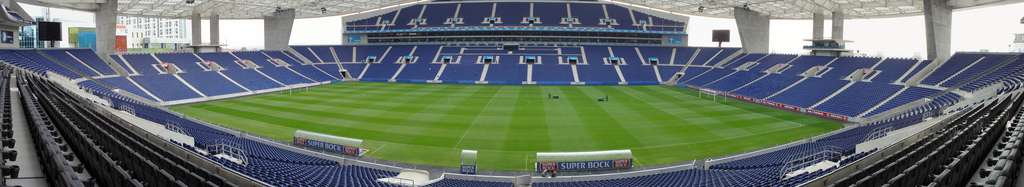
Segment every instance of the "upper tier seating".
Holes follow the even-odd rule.
[[[96,81],[100,84],[104,84],[126,91],[135,95],[143,97],[149,99],[154,100],[158,99],[151,96],[130,81],[125,77],[109,77],[111,78],[97,79],[94,81],[96,82],[90,81],[83,82],[83,84],[97,84]]]
[[[313,80],[317,82],[322,82],[336,80],[340,80],[340,78],[320,69],[315,66],[308,65],[304,65],[297,59],[283,52],[279,51],[265,51],[264,53],[272,58],[279,59],[284,61],[291,65],[287,68],[292,70],[300,75]]]
[[[198,93],[192,90],[173,75],[163,74],[156,75],[138,76],[129,77],[127,78],[137,83],[145,89],[148,90],[157,97],[165,101],[189,99],[202,97]]]
[[[796,55],[768,55],[756,61],[740,62],[735,62],[731,64],[740,64],[741,66],[745,63],[750,63],[751,65],[745,69],[733,69],[731,74],[720,78],[713,82],[703,85],[709,88],[719,90],[733,90],[739,87],[747,84],[763,76],[770,75],[764,72],[777,64],[784,64],[797,57]]]
[[[143,75],[150,75],[161,74],[161,70],[159,70],[157,66],[159,62],[154,58],[152,54],[125,54],[121,55],[125,61],[124,63],[136,72]]]
[[[375,181],[380,178],[394,177],[399,173],[393,169],[382,169],[378,166],[368,165],[351,165],[357,163],[340,164],[335,161],[283,149],[257,141],[236,136],[204,125],[168,112],[164,110],[140,104],[131,100],[113,95],[106,86],[88,86],[94,93],[106,95],[110,99],[113,108],[129,109],[137,116],[171,128],[180,129],[182,133],[195,138],[195,146],[180,145],[195,155],[212,161],[222,166],[266,183],[277,186],[369,186],[392,187],[397,186]],[[177,162],[176,167],[160,168],[174,173],[172,179],[182,180],[187,184],[199,185],[180,176],[215,177],[207,179],[212,185],[230,186],[217,179],[216,175],[199,173],[200,175],[185,173],[177,173],[179,168],[194,172],[202,171],[189,164],[197,161]],[[213,150],[206,149],[215,145],[228,146],[244,151],[247,163],[242,165],[205,152]],[[120,162],[121,167],[135,171],[146,171],[141,169],[152,168],[147,166],[140,167],[133,165],[140,162]],[[171,156],[149,149],[137,152],[157,158],[163,158]],[[75,144],[71,147],[78,151],[87,147]],[[153,182],[157,179],[153,176],[150,176],[145,180],[140,181]],[[44,98],[60,99],[58,93]],[[96,160],[92,157],[81,156],[82,160]],[[105,150],[125,147],[105,146]],[[229,108],[211,108],[211,110],[232,110]],[[120,125],[115,125],[105,129],[116,129]],[[96,177],[106,177],[111,175],[92,175]],[[150,162],[163,161],[159,159],[150,159]],[[60,90],[50,85],[49,90]],[[106,154],[119,154],[124,152],[112,152]],[[78,104],[73,102],[61,102],[68,104]],[[131,139],[119,138],[123,142]],[[90,108],[76,108],[83,111]],[[140,147],[128,146],[135,150]],[[39,83],[34,83],[31,85],[46,85]],[[101,136],[93,134],[94,139]],[[147,173],[136,173],[141,176]],[[177,157],[177,161],[185,160]],[[90,141],[74,141],[78,142],[92,142]],[[108,180],[103,182],[113,182],[113,180]],[[167,166],[166,163],[158,166]],[[290,176],[303,176],[298,178]],[[164,155],[159,157],[152,155]],[[97,161],[89,163],[101,163]]]
[[[790,88],[779,93],[775,96],[767,99],[796,106],[807,108],[827,97],[850,82],[847,81],[823,78],[816,78],[812,77],[810,78],[806,78],[800,81]]]
[[[441,1],[435,2],[415,4],[383,12],[378,15],[346,22],[346,31],[377,31],[436,28],[443,27],[475,27],[479,28],[494,27],[526,27],[535,26],[577,28],[596,28],[630,30],[639,30],[681,32],[685,31],[685,25],[681,22],[646,14],[634,9],[614,4],[595,2],[567,2],[563,3],[549,2],[470,2]],[[579,22],[563,22],[563,19],[576,20]],[[533,24],[526,20],[535,19]],[[495,21],[492,25],[491,20]]]
[[[47,183],[56,185],[77,186],[161,186],[165,185],[184,186],[236,186],[235,181],[226,180],[221,174],[210,170],[206,165],[211,163],[172,149],[167,149],[176,145],[163,141],[154,141],[144,134],[138,134],[134,126],[128,122],[117,118],[109,111],[96,108],[101,106],[76,96],[50,81],[26,74],[20,74],[18,85],[23,105],[25,118],[38,150],[42,168],[35,169],[49,172]],[[112,99],[118,99],[113,95],[106,95]],[[109,94],[113,92],[101,92]]]
[[[815,108],[816,109],[828,112],[840,114],[848,116],[857,116],[895,94],[895,93],[903,88],[902,86],[888,84],[884,84],[863,82],[859,82],[854,84],[842,92]]]
[[[71,53],[74,51],[88,51],[86,50],[79,49],[77,50],[42,50],[41,52],[53,58],[59,62],[74,68],[79,72],[86,74],[88,76],[111,75],[116,74],[111,68],[97,59],[77,57],[76,53]],[[82,57],[97,57],[94,55],[85,55]]]
[[[765,54],[747,54],[728,63],[725,68],[712,68],[707,71],[702,73],[691,79],[685,80],[682,82],[688,85],[701,86],[706,85],[732,73],[735,72],[735,68],[747,62],[755,61],[762,58],[766,56]]]
[[[187,73],[179,74],[184,80],[188,82],[198,90],[208,96],[214,96],[231,94],[245,92],[243,88],[231,82],[227,79],[216,72],[191,72]]]
[[[387,29],[410,29],[418,25],[418,23],[414,23],[413,20],[418,18],[421,14],[424,5],[414,5],[412,6],[405,7],[397,11],[398,14],[392,22],[393,25],[385,27]]]
[[[923,84],[936,85],[947,87],[955,86],[955,85],[975,76],[975,75],[991,68],[998,68],[1002,64],[1012,59],[1012,57],[1017,55],[997,54],[957,53],[948,59],[942,66],[938,68],[922,81]]]
[[[978,80],[973,81],[961,87],[961,90],[970,91],[974,91],[994,84],[1005,83],[1007,87],[1011,87],[1014,85],[1019,85],[1022,77],[1024,77],[1024,58],[1017,58],[1017,60],[998,69],[991,73],[978,78]]]
[[[76,78],[81,78],[83,75],[76,73],[69,68],[67,68],[63,65],[51,60],[38,51],[32,50],[13,50],[11,51],[5,51],[2,58],[11,60],[11,63],[18,64],[26,65],[31,64],[30,67],[35,68],[39,70],[50,70],[56,72],[56,73],[73,79]]]
[[[739,49],[728,48],[644,47],[608,46],[558,47],[524,47],[519,51],[509,52],[502,49],[483,47],[455,47],[431,45],[366,45],[362,46],[296,46],[297,54],[275,51],[212,53],[124,54],[111,56],[130,73],[139,73],[129,78],[111,78],[107,80],[138,96],[165,102],[216,96],[248,93],[310,83],[341,80],[340,67],[334,63],[321,64],[320,59],[349,58],[355,61],[340,64],[352,78],[369,81],[426,82],[436,80],[447,83],[475,83],[482,80],[490,84],[521,84],[530,79],[537,84],[569,84],[578,81],[587,85],[642,84],[654,84],[671,79],[677,72],[686,70],[680,81],[681,85],[699,86],[754,98],[759,98],[851,117],[872,116],[921,98],[933,96],[936,87],[926,87],[933,90],[924,95],[921,88],[904,86],[902,82],[931,62],[910,59],[846,57],[838,58],[805,56],[754,54],[731,55]],[[1008,62],[1019,59],[1017,55],[968,53],[957,55],[926,78],[924,82],[945,83],[938,86],[964,85],[960,90],[973,91],[1014,78],[1013,72],[1024,71],[1024,64]],[[48,70],[73,78],[80,77],[79,72],[94,72],[86,76],[99,76],[99,69],[113,69],[105,64],[90,63],[88,67],[66,54],[81,54],[73,49],[62,54],[59,50],[49,51],[13,50],[3,53],[11,63],[42,72]],[[929,80],[947,70],[949,66],[973,66],[946,80]],[[875,69],[861,81],[851,81],[849,76],[861,69]],[[172,64],[180,70],[172,75],[160,68],[160,63]],[[440,72],[442,56],[459,62],[447,65],[444,72]],[[219,72],[203,66],[204,61],[214,62],[222,67]],[[489,67],[484,77],[484,58],[493,58],[497,61]],[[813,67],[822,67],[815,75],[802,75]],[[538,64],[523,64],[525,58],[539,58]],[[574,66],[567,64],[569,58],[578,58],[581,64]],[[86,53],[75,57],[81,59],[100,59]],[[301,55],[307,59],[316,59],[310,65],[293,55]],[[401,68],[406,57],[411,57],[416,61]],[[658,58],[658,71],[647,62]],[[956,62],[973,59],[981,66]],[[949,101],[958,101],[961,95],[947,95]],[[776,74],[764,72],[780,64]],[[622,60],[620,65],[610,64],[612,58]],[[726,62],[716,61],[730,56],[735,58]],[[375,61],[370,66],[365,61]],[[704,65],[718,66],[711,69]],[[253,62],[246,65],[243,60]]]
[[[900,77],[907,74],[907,71],[920,61],[915,59],[909,59],[887,58],[873,70],[879,71],[877,75],[870,79],[871,82],[880,83],[893,83],[897,82]]]
[[[568,3],[554,3],[538,2],[534,4],[534,16],[540,18],[541,23],[540,26],[564,26],[560,23],[562,20],[562,18],[568,17],[567,9]]]

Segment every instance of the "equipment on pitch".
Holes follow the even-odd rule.
[[[696,88],[698,92],[698,96],[699,98],[710,97],[713,101],[717,102],[719,101],[726,102],[728,101],[728,97],[718,91],[714,90],[696,87],[695,87],[691,85],[687,85],[692,88]]]
[[[461,153],[460,169],[460,173],[465,174],[476,174],[477,162],[477,156],[478,152],[475,150],[462,150]]]

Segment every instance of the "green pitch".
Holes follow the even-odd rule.
[[[409,163],[451,167],[458,167],[461,149],[479,150],[478,167],[483,170],[532,170],[535,152],[558,152],[632,149],[637,166],[646,166],[676,163],[696,159],[725,156],[774,146],[817,135],[841,128],[841,123],[733,100],[723,103],[700,97],[692,90],[661,86],[488,86],[441,84],[353,83],[342,83],[314,88],[172,107],[176,111],[213,123],[282,141],[290,141],[295,130],[299,129],[361,139],[369,150],[368,156],[379,159]],[[609,102],[598,102],[597,98],[609,96]],[[557,100],[548,98],[548,94],[559,96]]]

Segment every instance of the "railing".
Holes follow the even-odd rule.
[[[866,136],[862,142],[866,142],[887,136],[889,132],[894,131],[893,127],[889,126],[885,126],[887,127],[882,127],[874,129],[873,131]]]
[[[246,151],[235,146],[227,143],[222,143],[218,144],[210,145],[206,147],[207,151],[213,154],[223,154],[231,157],[238,160],[240,165],[247,166],[249,162]]]
[[[883,159],[888,156],[893,154],[927,137],[933,133],[946,126],[957,118],[964,116],[968,112],[964,109],[956,112],[937,116],[941,121],[934,123],[930,126],[914,134],[899,140],[888,146],[881,148],[875,153],[844,165],[827,175],[824,175],[797,186],[802,186],[821,187],[831,185],[845,177],[850,175],[857,171]],[[971,104],[969,107],[981,106],[989,102],[994,101],[999,98],[1007,97],[1011,95],[1016,95],[1024,90],[1015,90],[1015,91],[999,96],[996,99],[986,100],[982,102]]]
[[[780,180],[786,179],[788,174],[791,172],[800,170],[818,163],[828,160],[841,158],[843,154],[836,150],[840,150],[842,149],[837,147],[831,146],[825,146],[824,150],[808,153],[799,154],[795,155],[789,159],[781,169],[779,176]]]

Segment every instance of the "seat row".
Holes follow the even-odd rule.
[[[27,110],[30,128],[34,135],[40,135],[37,147],[44,157],[48,155],[57,157],[45,157],[41,160],[47,173],[56,174],[49,180],[55,184],[63,184],[70,186],[235,186],[219,175],[199,167],[193,162],[184,160],[180,155],[172,154],[158,145],[125,128],[130,125],[119,119],[114,119],[88,106],[91,102],[82,100],[58,88],[50,82],[31,75],[22,73],[18,82],[22,95],[21,99]]]
[[[1010,97],[983,107],[978,107],[950,123],[937,132],[907,148],[884,158],[842,179],[835,186],[880,186],[884,185],[899,186],[963,186],[969,182],[975,171],[987,157],[988,153],[996,144],[1007,129],[1006,122],[1020,113],[1022,99],[1019,95],[1015,97]]]
[[[396,30],[447,27],[495,27],[510,26],[523,27],[534,26],[557,27],[583,27],[634,30],[673,31],[685,31],[685,23],[647,14],[638,10],[608,3],[577,2],[434,2],[407,6],[390,12],[384,12],[379,15],[347,22],[345,28],[350,31]]]

